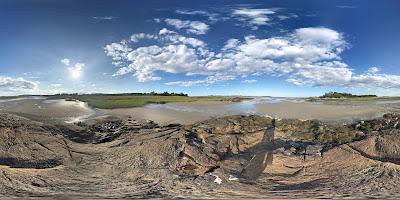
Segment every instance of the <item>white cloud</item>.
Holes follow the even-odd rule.
[[[177,32],[169,30],[165,28],[164,28],[159,31],[159,35],[173,34],[177,34],[175,33]]]
[[[132,73],[137,77],[139,81],[160,80],[161,77],[154,76],[154,71],[162,71],[170,73],[189,73],[195,71],[199,71],[198,67],[204,65],[204,61],[198,59],[198,55],[207,55],[211,53],[206,49],[203,41],[194,38],[190,38],[179,35],[177,33],[164,28],[160,30],[159,35],[150,35],[143,37],[137,37],[138,34],[135,34],[130,38],[134,37],[135,39],[129,42],[125,41],[118,43],[112,43],[105,46],[105,53],[113,59],[113,64],[120,67],[118,71],[113,76],[123,75],[128,73]],[[153,45],[142,47],[140,47],[133,49],[128,46],[138,42],[140,38],[143,39],[152,39],[164,45]]]
[[[377,87],[386,88],[400,87],[400,76],[380,73],[377,67],[370,68],[365,74],[356,74],[353,69],[341,60],[340,55],[349,46],[343,38],[342,34],[334,30],[322,27],[298,28],[285,36],[265,38],[257,38],[253,36],[246,36],[244,40],[234,39],[227,40],[222,48],[215,52],[209,49],[203,41],[193,38],[185,37],[167,29],[161,29],[158,35],[150,35],[133,40],[110,44],[105,47],[105,52],[112,58],[113,62],[120,69],[113,75],[133,74],[140,81],[162,80],[162,76],[156,75],[160,72],[176,74],[182,74],[187,76],[202,75],[205,79],[185,81],[173,81],[165,84],[170,85],[175,85],[187,87],[197,85],[208,85],[233,80],[239,77],[248,77],[248,83],[253,82],[252,76],[258,76],[265,75],[286,77],[288,82],[296,85],[307,86]],[[144,39],[154,40],[155,44],[140,47],[139,42]]]
[[[233,9],[233,16],[239,18],[239,20],[243,21],[249,24],[254,30],[258,29],[259,26],[263,25],[267,25],[271,20],[272,19],[268,16],[275,14],[276,13],[276,9],[266,9],[268,8],[262,9],[243,8]]]
[[[281,15],[275,16],[280,20],[287,20],[293,18],[298,18],[299,16],[295,14],[291,13],[285,15]]]
[[[60,62],[67,66],[71,65],[70,64],[70,60],[67,58],[65,58],[60,61]]]
[[[172,19],[168,18],[164,21],[169,25],[174,27],[177,29],[182,29],[186,30],[187,33],[191,33],[200,35],[201,34],[205,34],[209,29],[209,25],[199,21],[192,21],[186,20]]]
[[[373,74],[375,74],[379,72],[380,71],[378,67],[372,67],[368,69],[368,73]]]
[[[58,88],[61,87],[61,84],[50,84],[50,87],[54,88]]]
[[[351,81],[353,74],[351,70],[345,64],[338,61],[334,61],[332,62],[326,62],[316,63],[304,65],[298,69],[296,73],[292,74],[288,80],[288,82],[292,83],[296,85],[317,86],[336,86],[345,84]]]
[[[246,83],[255,83],[258,81],[254,79],[250,79],[248,80],[244,80],[241,82]]]
[[[355,75],[353,76],[351,81],[345,86],[350,87],[359,87],[378,88],[384,88],[388,89],[393,88],[400,88],[400,76],[396,75],[384,74],[380,74],[374,73],[376,74],[365,74]]]
[[[112,57],[113,61],[113,65],[117,66],[121,66],[122,62],[126,58],[128,54],[132,49],[127,46],[127,42],[126,41],[122,41],[119,43],[112,43],[108,45],[105,46],[104,49],[106,53],[106,55]]]
[[[315,86],[338,86],[352,88],[383,88],[387,89],[392,88],[400,88],[400,75],[381,74],[377,73],[380,71],[376,68],[370,68],[366,74],[357,74],[353,73],[352,69],[348,68],[344,63],[336,62],[329,63],[323,63],[315,65],[310,65],[306,67],[301,69],[287,81],[296,85]]]
[[[24,78],[15,78],[3,76],[0,76],[0,90],[3,91],[22,91],[33,90],[37,88],[37,83],[23,79]]]
[[[135,34],[131,35],[130,41],[131,40],[133,42],[137,42],[143,39],[157,39],[157,35],[150,34],[140,33],[139,34]]]
[[[209,85],[218,83],[231,80],[233,80],[237,77],[230,75],[218,75],[214,76],[210,76],[205,79],[201,80],[182,81],[168,82],[164,84],[167,85],[174,85],[184,87],[191,87],[197,85]]]
[[[227,50],[232,49],[236,47],[237,47],[237,45],[241,42],[237,39],[229,39],[225,44],[223,48],[223,50]]]
[[[98,20],[112,20],[117,18],[113,16],[105,16],[99,17],[95,16],[94,18],[93,16],[93,19]]]
[[[296,29],[295,33],[294,33],[297,38],[305,43],[310,43],[314,45],[321,45],[325,46],[330,45],[334,45],[339,46],[345,43],[343,39],[341,34],[334,30],[327,28],[321,27],[318,27],[314,28],[304,28]]]
[[[207,11],[201,10],[176,10],[176,13],[184,15],[200,15],[205,16],[207,17],[209,21],[213,22],[218,21],[218,14],[214,13],[211,13]]]

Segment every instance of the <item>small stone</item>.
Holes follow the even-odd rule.
[[[231,175],[230,174],[228,180],[231,181],[238,181],[239,179],[238,178]]]
[[[216,183],[220,185],[222,183],[222,179],[217,176],[218,175],[214,175],[212,176],[216,177],[214,181]]]

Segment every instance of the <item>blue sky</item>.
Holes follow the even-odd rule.
[[[32,0],[20,1],[2,0],[0,6],[0,95],[28,94],[47,94],[63,92],[79,92],[84,93],[103,92],[107,93],[165,91],[183,92],[192,95],[261,95],[284,96],[316,96],[328,91],[345,91],[359,94],[366,93],[382,95],[400,95],[400,56],[400,1],[330,1],[200,1],[132,1],[125,0],[103,1],[68,1]]]

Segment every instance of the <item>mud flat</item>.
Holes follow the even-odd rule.
[[[225,199],[240,198],[384,198],[399,199],[400,169],[400,127],[398,114],[388,114],[378,119],[359,121],[349,125],[329,125],[315,120],[277,119],[254,115],[245,116],[239,115],[215,118],[190,125],[171,124],[163,126],[150,121],[140,121],[129,118],[106,118],[74,124],[47,124],[8,114],[0,114],[0,198],[26,198],[30,197],[54,199],[159,198],[191,198],[200,199],[221,198]]]
[[[345,122],[350,123],[357,120],[366,119],[371,119],[376,117],[380,117],[385,113],[396,110],[398,104],[370,103],[337,103],[333,104],[315,103],[310,103],[297,100],[296,101],[276,100],[264,102],[264,101],[251,100],[236,103],[234,102],[223,102],[203,101],[178,103],[158,104],[153,104],[138,108],[101,110],[110,115],[123,117],[124,116],[130,116],[140,120],[150,119],[160,124],[176,123],[185,124],[190,124],[215,117],[240,114],[247,115],[252,114],[263,115],[267,115],[279,118],[296,119],[316,119],[331,123],[338,123]]]
[[[370,119],[382,116],[386,112],[388,112],[389,108],[375,104],[321,104],[305,103],[283,102],[277,102],[279,103],[267,104],[255,104],[256,109],[259,113],[263,113],[281,118],[304,119],[316,119],[328,122],[332,122],[336,121],[343,122],[351,122],[355,120],[366,119]]]
[[[225,101],[198,101],[194,102],[170,103],[166,104],[152,104],[142,107],[134,108],[116,109],[100,110],[104,113],[108,115],[121,117],[125,117],[129,116],[139,120],[152,120],[157,123],[166,125],[172,123],[186,124],[190,124],[208,119],[212,117],[230,115],[239,113],[228,109],[229,106],[239,104]]]
[[[399,111],[400,106],[400,102],[388,101],[358,102],[307,102],[299,98],[256,98],[252,100],[245,100],[240,102],[224,101],[214,101],[210,100],[204,101],[166,103],[164,104],[149,104],[142,107],[110,109],[101,109],[91,108],[87,103],[79,101],[68,101],[63,99],[51,100],[43,98],[28,98],[0,100],[0,113],[8,113],[17,115],[44,122],[72,122],[83,121],[99,117],[111,116],[124,118],[129,117],[139,120],[152,120],[159,124],[164,125],[172,123],[187,124],[191,124],[212,118],[233,115],[252,115],[269,116],[286,119],[315,119],[330,123],[340,123],[344,122],[349,123],[359,120],[380,117],[385,113]]]
[[[26,97],[28,98],[23,98],[6,100],[0,101],[0,113],[9,113],[14,114],[36,120],[43,121],[58,121],[73,122],[81,120],[96,115],[96,110],[89,107],[85,102],[75,101],[67,101],[63,99],[59,100],[47,100],[46,98],[36,97]]]

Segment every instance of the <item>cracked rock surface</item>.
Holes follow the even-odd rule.
[[[327,125],[317,121],[281,120],[258,116],[232,116],[217,118],[186,126],[175,124],[160,126],[151,121],[137,121],[131,118],[106,118],[71,124],[46,124],[7,114],[0,114],[0,198],[21,197],[92,199],[117,198],[332,198],[354,197],[359,198],[375,197],[382,198],[398,198],[400,179],[400,130],[398,124],[400,114],[387,114],[382,118],[366,121],[360,121],[350,125]]]

